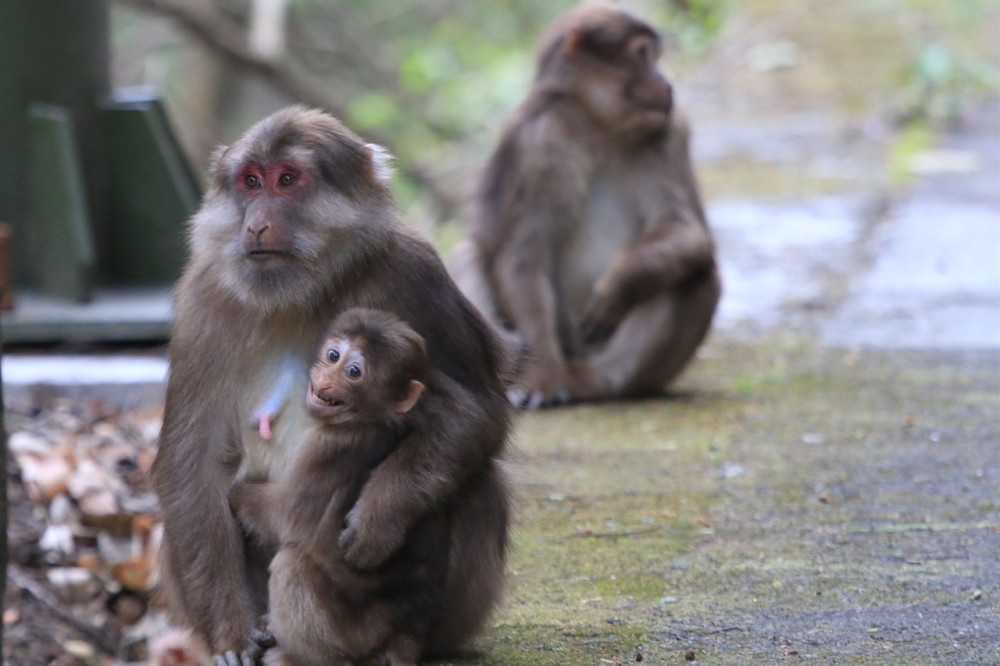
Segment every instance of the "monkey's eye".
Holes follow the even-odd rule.
[[[296,182],[296,176],[291,173],[285,173],[280,176],[279,181],[279,185],[286,187],[291,185]]]
[[[252,189],[257,189],[260,185],[260,181],[257,175],[251,174],[246,174],[243,179],[244,184],[247,188]]]
[[[654,42],[646,38],[639,38],[632,42],[631,52],[636,59],[641,63],[648,66],[654,65],[658,57],[658,45]]]
[[[326,356],[328,360],[332,363],[336,363],[340,358],[340,353],[336,348],[332,348],[327,351]]]
[[[348,376],[352,379],[359,379],[362,375],[362,371],[360,367],[356,364],[352,364],[347,368],[347,372]]]

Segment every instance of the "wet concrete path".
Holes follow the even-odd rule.
[[[949,172],[922,175],[900,198],[862,246],[858,274],[852,277],[845,302],[821,327],[823,340],[829,344],[856,344],[889,347],[909,346],[928,348],[1000,348],[1000,102],[979,108],[966,126],[948,135],[932,156]]]
[[[968,124],[947,135],[927,156],[927,172],[899,192],[876,186],[864,191],[783,202],[744,201],[714,204],[709,210],[719,241],[726,287],[716,330],[737,335],[777,328],[815,327],[825,345],[936,348],[1000,348],[1000,102],[983,105],[970,115]]]

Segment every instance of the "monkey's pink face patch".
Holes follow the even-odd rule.
[[[254,162],[246,163],[238,173],[236,179],[236,187],[246,194],[252,196],[268,196],[293,197],[305,188],[311,178],[310,171],[292,162],[286,161],[280,161],[268,164],[261,164]]]

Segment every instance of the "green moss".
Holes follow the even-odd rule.
[[[947,653],[930,631],[906,634],[937,612],[978,620],[954,608],[956,588],[982,588],[985,560],[969,557],[969,543],[1000,534],[994,515],[996,502],[986,478],[990,454],[975,443],[1000,440],[1000,392],[988,365],[975,358],[953,363],[915,352],[849,352],[819,349],[807,340],[790,338],[747,344],[715,339],[669,397],[635,402],[574,407],[522,415],[512,462],[518,498],[508,598],[469,662],[480,664],[627,664],[641,653],[646,663],[682,663],[688,650],[705,663],[775,663],[792,651],[831,659],[848,652],[871,664],[916,663]],[[884,640],[906,640],[890,652],[850,621],[860,608],[868,609]],[[798,639],[774,639],[785,631]]]
[[[890,153],[890,174],[894,183],[899,184],[904,184],[912,180],[913,176],[910,167],[915,157],[925,151],[930,147],[932,139],[932,133],[926,124],[922,122],[914,122],[907,125],[895,138]]]
[[[526,624],[515,628],[500,627],[486,640],[480,643],[481,654],[476,660],[448,662],[456,665],[474,663],[480,666],[562,666],[570,664],[620,664],[635,663],[637,654],[642,654],[642,644],[646,635],[643,630],[612,622],[593,625],[538,625]]]

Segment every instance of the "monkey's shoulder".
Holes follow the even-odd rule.
[[[564,168],[589,154],[594,149],[587,140],[588,135],[584,131],[584,122],[570,107],[565,110],[539,107],[529,103],[524,108],[524,112],[511,122],[502,136],[492,159],[492,164],[509,173],[512,166],[519,170],[534,165],[560,165]]]
[[[404,231],[396,235],[392,245],[383,257],[367,272],[365,289],[359,290],[360,296],[346,294],[341,304],[343,308],[357,306],[385,309],[397,315],[424,337],[431,348],[440,347],[439,342],[447,342],[444,346],[459,345],[451,348],[457,355],[468,351],[461,343],[471,329],[479,329],[485,326],[474,308],[461,293],[433,245],[417,232]],[[376,293],[380,297],[374,301],[368,297]]]

